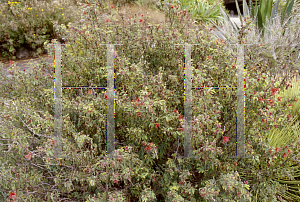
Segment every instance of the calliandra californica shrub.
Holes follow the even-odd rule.
[[[63,158],[52,158],[55,145],[53,141],[54,104],[53,99],[53,76],[45,73],[51,70],[33,65],[29,73],[11,69],[12,78],[0,77],[2,81],[11,82],[1,86],[1,115],[2,139],[0,161],[1,178],[0,187],[5,197],[27,201],[55,200],[94,201],[152,201],[156,199],[162,201],[196,201],[233,199],[249,201],[253,190],[258,191],[265,197],[276,197],[277,191],[285,191],[282,185],[266,183],[272,177],[293,175],[293,168],[283,167],[282,160],[295,164],[298,159],[291,150],[297,147],[290,147],[290,152],[273,148],[268,152],[268,145],[252,130],[246,125],[246,154],[253,155],[254,159],[237,161],[226,157],[234,154],[235,134],[233,117],[235,113],[233,107],[236,99],[234,91],[220,91],[214,94],[212,89],[203,89],[193,94],[193,152],[195,159],[180,159],[184,152],[183,120],[184,110],[184,49],[174,44],[184,43],[201,44],[192,48],[193,66],[193,86],[235,85],[236,64],[234,54],[226,48],[226,41],[212,39],[208,29],[198,30],[184,29],[184,24],[174,23],[175,27],[160,25],[149,26],[146,22],[146,14],[120,23],[109,18],[105,22],[92,16],[100,16],[95,9],[98,5],[90,3],[86,7],[81,21],[70,24],[68,29],[62,25],[57,27],[63,36],[69,40],[67,48],[62,53],[62,70],[63,86],[77,86],[81,85],[102,86],[106,84],[106,46],[98,44],[124,44],[116,47],[116,55],[114,63],[115,73],[115,93],[116,153],[119,158],[111,159],[105,158],[105,116],[108,97],[103,90],[96,89],[63,90],[62,96],[63,108]],[[257,92],[271,94],[270,77],[265,73],[260,74],[269,60],[254,59],[250,60],[256,68],[250,70],[265,78],[256,84],[263,86]],[[265,127],[255,112],[259,110],[253,105],[253,112],[249,110],[246,123],[255,123],[256,129],[263,133]],[[279,161],[271,165],[277,170],[273,172],[265,163],[270,156],[275,156]],[[241,165],[258,174],[256,176],[239,174]],[[253,89],[246,89],[246,94],[253,98]],[[259,47],[256,51],[261,53],[264,49]],[[286,158],[287,153],[294,158]]]

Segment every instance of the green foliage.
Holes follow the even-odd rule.
[[[243,183],[239,178],[239,174],[236,172],[232,174],[221,175],[219,180],[217,180],[211,179],[205,182],[206,186],[204,188],[200,188],[201,190],[201,196],[202,196],[206,199],[213,199],[217,196],[219,196],[217,201],[222,201],[218,199],[220,199],[222,196],[222,200],[233,201],[251,201],[251,196],[253,195],[249,193],[249,185]]]
[[[264,0],[260,2],[260,6],[258,8],[257,5],[257,1],[255,7],[256,8],[254,8],[251,0],[249,0],[250,11],[249,13],[248,6],[245,0],[243,2],[243,8],[245,15],[245,17],[249,16],[252,20],[256,21],[256,25],[257,25],[260,31],[262,31],[262,36],[265,36],[265,27],[268,23],[272,24],[276,17],[279,13],[278,10],[279,0],[277,0],[273,8],[273,0]],[[292,19],[290,16],[294,4],[294,0],[288,1],[290,0],[288,0],[285,5],[281,12],[281,25],[282,23],[283,25],[284,21],[288,20],[288,22],[284,22],[287,24],[284,26],[288,26],[291,23]],[[242,23],[242,21],[240,13],[239,8],[237,7],[239,14],[240,19]]]
[[[34,1],[26,1],[22,0],[17,2],[1,2],[0,11],[0,42],[2,46],[0,50],[2,53],[3,57],[7,57],[15,59],[15,55],[17,47],[25,46],[38,51],[37,55],[43,52],[42,48],[45,41],[50,38],[50,39],[58,37],[53,27],[53,22],[57,22],[60,24],[67,24],[70,22],[74,21],[80,17],[78,13],[74,12],[75,5],[72,2],[53,4],[52,1],[39,1],[37,5]]]
[[[94,4],[90,3],[83,12],[87,12],[82,21],[68,24],[68,29],[63,25],[54,24],[55,29],[64,37],[69,39],[69,45],[62,53],[62,70],[63,86],[105,86],[107,67],[106,46],[101,44],[123,44],[115,47],[115,134],[116,143],[115,158],[110,159],[105,156],[106,114],[107,97],[104,90],[98,89],[63,90],[62,96],[63,110],[63,155],[57,159],[53,155],[55,147],[54,132],[53,70],[44,64],[40,66],[33,64],[29,71],[23,72],[10,67],[11,78],[7,78],[1,70],[1,120],[0,169],[0,187],[6,198],[13,191],[21,201],[59,201],[65,198],[75,201],[204,201],[210,199],[218,201],[230,200],[241,201],[261,201],[275,200],[286,193],[286,181],[293,182],[299,160],[297,142],[287,145],[279,150],[267,144],[264,135],[270,125],[260,120],[266,116],[262,111],[285,116],[287,112],[279,110],[295,102],[291,100],[275,106],[270,102],[262,102],[262,99],[272,99],[273,79],[269,73],[272,65],[268,57],[262,57],[268,48],[256,47],[245,52],[246,79],[245,150],[250,159],[228,159],[235,153],[235,113],[236,105],[235,89],[196,89],[193,93],[193,158],[182,159],[184,151],[184,133],[179,129],[184,127],[183,117],[184,107],[184,48],[174,44],[183,43],[200,44],[192,48],[192,61],[193,87],[206,86],[236,86],[236,57],[233,51],[228,49],[224,40],[214,40],[207,29],[197,31],[184,29],[185,24],[179,24],[179,16],[174,16],[174,26],[155,25],[150,27],[141,16],[122,22],[115,21],[111,14],[107,23],[97,17],[102,10]],[[287,85],[285,76],[278,87],[282,91]],[[222,140],[224,136],[229,137],[229,142],[224,144]],[[55,52],[49,51],[52,58]],[[278,71],[285,67],[279,66]],[[296,66],[290,63],[291,68]]]
[[[222,1],[212,0],[207,1],[193,0],[182,0],[180,1],[181,7],[181,9],[187,9],[198,22],[198,23],[202,23],[211,24],[210,22],[212,21],[217,24],[219,24],[223,23],[223,17],[221,16],[220,9],[220,5],[225,11],[225,6]]]

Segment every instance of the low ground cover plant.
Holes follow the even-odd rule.
[[[1,2],[0,11],[0,46],[1,44],[0,50],[3,58],[16,59],[15,54],[18,48],[25,47],[31,50],[37,50],[37,55],[41,54],[44,50],[43,45],[46,40],[57,38],[59,37],[53,28],[53,22],[66,25],[70,22],[74,22],[80,18],[80,16],[77,3],[80,3],[80,1],[29,1],[20,0],[22,1],[9,1]]]
[[[63,107],[63,156],[56,158],[52,156],[56,145],[53,141],[54,126],[53,75],[46,75],[47,72],[53,73],[53,67],[33,65],[30,73],[24,72],[11,68],[12,79],[1,76],[1,82],[10,82],[1,86],[1,135],[2,139],[0,161],[0,188],[3,199],[28,201],[215,201],[233,200],[238,201],[254,201],[279,200],[287,195],[287,181],[294,181],[299,164],[297,141],[274,147],[267,144],[265,132],[276,124],[278,128],[289,122],[296,123],[297,115],[280,109],[292,107],[296,102],[294,98],[282,102],[276,95],[290,88],[291,82],[287,78],[300,74],[294,71],[275,81],[269,73],[274,64],[269,58],[258,57],[270,47],[269,43],[245,51],[246,81],[246,119],[245,130],[246,154],[253,158],[245,159],[228,159],[235,153],[235,121],[236,99],[234,90],[201,89],[193,91],[193,158],[187,159],[180,158],[184,152],[184,49],[174,44],[185,43],[200,44],[192,48],[193,86],[236,86],[236,53],[228,48],[228,41],[213,39],[209,29],[195,30],[185,28],[185,24],[180,22],[181,17],[191,24],[187,13],[179,11],[175,17],[175,24],[157,24],[153,26],[147,24],[147,14],[136,15],[133,19],[124,19],[118,22],[118,12],[114,10],[116,5],[110,5],[111,15],[104,21],[97,18],[101,11],[95,2],[83,5],[83,17],[81,21],[65,25],[53,24],[61,36],[68,38],[69,46],[62,52],[62,76],[63,86],[104,86],[106,79],[106,47],[100,43],[124,44],[116,47],[115,67],[115,85],[116,159],[105,158],[106,112],[107,96],[104,90],[87,89],[63,91],[62,97]],[[276,64],[277,69],[296,68],[296,63],[289,62],[284,65]],[[288,61],[287,57],[282,56],[282,61]],[[49,53],[54,56],[53,50]]]

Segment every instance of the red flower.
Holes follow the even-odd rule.
[[[176,128],[179,130],[183,131],[183,128]]]
[[[269,99],[269,102],[271,106],[275,103],[274,102],[272,99]]]
[[[288,148],[287,154],[290,154],[291,152]]]
[[[174,8],[173,4],[172,6],[171,4],[171,8]]]
[[[236,66],[232,65],[232,69],[236,68],[234,67]]]
[[[91,94],[93,92],[90,90],[88,90],[88,94]]]
[[[172,110],[176,113],[179,111],[176,110]]]
[[[137,116],[140,116],[141,114],[141,112],[139,112],[138,111]]]
[[[281,150],[280,147],[276,147],[276,151],[277,153]]]
[[[29,119],[28,123],[31,123],[31,119]]]
[[[128,150],[128,147],[125,147],[125,150]]]
[[[183,119],[183,115],[180,115],[177,119],[177,121],[181,119]]]
[[[9,195],[10,200],[11,199],[13,199],[17,198],[16,194],[13,192],[12,191]]]
[[[266,123],[267,122],[263,119],[262,118],[262,122]]]
[[[259,98],[259,102],[260,101],[264,103],[264,100],[266,99]]]
[[[84,16],[85,15],[88,13],[84,12]]]
[[[106,22],[109,22],[109,19],[106,19]]]
[[[154,176],[153,181],[156,181],[156,178]]]
[[[156,129],[159,125],[159,122],[158,124],[157,122],[155,127]]]
[[[212,56],[208,56],[208,59],[212,59]]]
[[[31,153],[29,152],[26,156],[25,154],[25,158],[28,160],[32,159],[31,158]]]
[[[293,104],[289,104],[288,106],[293,106]]]
[[[115,178],[114,183],[117,183],[117,180]]]
[[[140,19],[139,22],[143,22],[143,19]]]
[[[288,68],[286,64],[284,65],[287,69]]]
[[[109,6],[113,9],[114,9],[114,5]]]
[[[14,61],[10,60],[10,67],[13,66],[13,62]]]
[[[275,128],[277,128],[277,125],[275,125]]]
[[[274,96],[279,89],[277,88],[272,88],[272,96]]]
[[[143,150],[148,151],[152,149],[148,146]]]
[[[109,99],[107,95],[105,93],[105,99]]]
[[[229,141],[229,137],[223,136],[223,144],[225,144]]]
[[[284,152],[283,157],[286,158],[287,156],[286,152],[285,154]]]
[[[183,179],[178,183],[181,185],[183,185],[185,180]]]
[[[281,101],[282,100],[281,97],[278,97],[278,101]]]
[[[287,115],[289,119],[291,119],[291,115]]]
[[[143,146],[145,146],[145,143],[142,143]]]

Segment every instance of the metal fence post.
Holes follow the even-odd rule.
[[[62,152],[62,107],[61,100],[62,90],[61,85],[62,87],[61,67],[61,44],[55,44],[55,60],[54,64],[55,68],[54,89],[55,114],[54,121],[54,136],[55,136],[54,140],[55,146],[54,155],[56,158],[60,157],[60,156]]]
[[[114,135],[115,133],[115,129],[114,110],[114,45],[112,44],[108,44],[107,49],[107,91],[108,95],[107,104],[107,152],[110,157],[112,156],[112,153],[115,149],[115,139]]]
[[[186,44],[185,47],[185,79],[184,86],[185,90],[184,103],[184,132],[185,136],[184,143],[185,150],[184,151],[184,157],[187,158],[189,157],[192,151],[192,127],[191,120],[192,96],[192,88],[191,67],[191,44]]]
[[[245,143],[245,139],[244,135],[245,131],[244,132],[245,116],[245,77],[244,72],[245,74],[244,63],[244,46],[238,43],[237,48],[238,55],[237,74],[237,144],[236,155],[238,158],[243,157],[244,159],[245,155],[245,146],[244,148]]]

